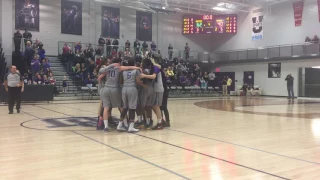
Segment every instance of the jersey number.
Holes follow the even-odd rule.
[[[116,72],[113,70],[111,71],[109,71],[109,77],[115,77]]]
[[[131,72],[128,72],[127,75],[127,79],[131,79],[132,75],[131,77]]]

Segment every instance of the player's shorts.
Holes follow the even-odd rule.
[[[136,109],[138,102],[138,91],[136,87],[123,87],[122,90],[122,106],[123,108]]]
[[[153,97],[154,95],[154,104],[152,105],[157,106],[162,106],[163,96],[164,93],[162,92],[154,92]]]
[[[101,99],[103,103],[103,107],[116,108],[121,107],[122,102],[121,97],[121,92],[119,88],[109,87],[104,87],[102,91],[101,89]]]
[[[152,94],[154,94],[154,88],[150,86],[147,88],[142,88],[140,92],[139,97],[140,102],[139,105],[141,105],[143,107],[149,106],[153,106],[154,104],[154,97],[156,97]]]

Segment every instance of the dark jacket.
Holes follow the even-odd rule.
[[[293,86],[294,80],[294,78],[292,76],[288,75],[285,80],[287,81],[287,86]]]

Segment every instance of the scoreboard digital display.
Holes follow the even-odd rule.
[[[237,15],[233,14],[229,15],[185,15],[183,18],[183,31],[182,33],[187,35],[188,34],[236,34],[237,32]]]

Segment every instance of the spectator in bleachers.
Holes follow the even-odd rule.
[[[200,68],[198,64],[194,64],[193,71],[193,73],[197,76],[201,75],[200,74]]]
[[[117,53],[119,46],[119,41],[116,39],[114,39],[112,43],[113,47],[113,51],[114,49]]]
[[[29,40],[32,45],[32,35],[29,31],[28,33],[28,30],[24,30],[26,31],[23,33],[23,35],[25,46],[27,46],[27,43]]]
[[[148,50],[148,45],[145,40],[144,43],[142,45],[142,51],[144,51],[144,52]]]
[[[112,51],[112,57],[115,58],[117,57],[117,52],[114,48]]]
[[[95,68],[95,63],[93,59],[92,60],[91,58],[90,63],[88,67],[88,72],[89,74],[93,74],[93,72]]]
[[[50,72],[49,75],[48,79],[49,79],[50,84],[54,86],[54,93],[55,95],[59,94],[59,90],[58,92],[56,85],[56,81],[52,72]]]
[[[91,85],[93,86],[91,87],[95,87],[96,83],[95,85],[95,79],[94,81],[93,75],[89,74],[88,73],[85,79],[84,77],[84,83],[86,86]]]
[[[319,43],[319,38],[316,34],[313,39],[314,44],[315,43]]]
[[[101,64],[102,60],[101,56],[97,56],[96,59],[95,63],[97,67],[98,66]]]
[[[156,51],[157,47],[155,43],[152,41],[151,45],[151,49],[152,51]]]
[[[66,92],[67,84],[67,79],[65,75],[63,78],[63,92],[66,93],[67,91]]]
[[[204,72],[203,77],[204,81],[205,79],[206,85],[208,85],[209,80],[209,76],[207,72]],[[208,89],[208,86],[205,88]]]
[[[44,58],[45,60],[46,55],[45,57],[45,49],[43,49],[43,46],[39,46],[38,52],[39,58],[40,56],[40,60],[41,62]]]
[[[14,38],[13,36],[15,47],[15,52],[20,52],[21,46],[22,34],[20,33],[20,29],[16,29],[18,30],[14,33]]]
[[[214,85],[215,75],[213,71],[211,71],[208,76],[209,81],[208,82],[208,87],[211,86],[214,90],[215,84]]]
[[[33,60],[31,62],[31,68],[32,76],[34,77],[36,73],[40,72],[40,64],[39,57],[36,55],[35,55]]]
[[[95,50],[95,58],[97,58],[97,56],[102,56],[104,53],[103,46],[99,45]]]
[[[190,81],[191,85],[194,85],[192,86],[196,85],[197,77],[195,74],[191,73],[190,78],[191,83]]]
[[[189,58],[190,48],[188,44],[189,43],[186,43],[185,50],[186,59],[188,59]]]
[[[44,84],[44,80],[40,74],[37,74],[36,78],[35,76],[34,84],[36,84],[40,85]]]
[[[111,52],[112,47],[111,46],[112,44],[110,39],[109,38],[108,36],[106,43],[107,48],[106,46],[107,52],[107,56],[110,56],[112,51]]]
[[[49,71],[50,71],[51,65],[48,59],[46,58],[45,57],[43,64],[42,62],[43,71],[44,75],[48,75]]]
[[[33,45],[34,50],[35,49],[39,49],[43,47],[42,41],[41,43],[37,38],[34,44]]]
[[[72,52],[71,53],[71,49],[66,42],[65,44],[64,42],[64,45],[62,49],[62,60],[63,62],[67,62],[67,61],[69,58]]]
[[[170,44],[169,43],[168,50],[169,60],[171,61],[172,60],[173,50],[173,46]]]
[[[104,39],[102,35],[101,35],[98,41],[98,44],[102,46],[103,47],[106,43],[106,41]]]
[[[140,50],[140,46],[141,46],[139,41],[138,40],[137,38],[136,41],[134,43],[134,47],[135,55],[139,54]]]
[[[75,48],[75,52],[79,51],[82,52],[82,47],[81,42],[77,42],[79,43],[76,43]]]
[[[124,53],[124,57],[131,57],[131,53],[129,49],[130,48],[126,48],[125,52]]]
[[[81,64],[85,62],[85,57],[83,53],[81,51],[77,50],[75,55],[74,64],[81,63]]]
[[[33,48],[31,46],[31,42],[29,41],[28,40],[27,45],[25,51],[25,60],[27,67],[30,67],[31,61],[34,56],[35,52]]]
[[[48,79],[47,75],[45,75],[43,76],[44,82],[45,85],[49,85],[50,83],[49,79]]]
[[[130,51],[130,43],[128,39],[125,44],[125,48],[128,48]]]
[[[205,90],[207,88],[207,84],[203,76],[202,78],[201,76],[200,81],[201,87],[200,85],[201,89],[201,90]]]
[[[88,60],[93,58],[93,50],[91,46],[89,46],[91,45],[87,46],[83,53],[84,53],[86,61],[88,61]]]
[[[23,80],[23,81],[25,85],[30,84],[31,84],[31,80],[28,75],[28,73],[24,73]]]

